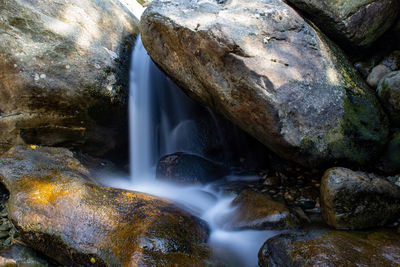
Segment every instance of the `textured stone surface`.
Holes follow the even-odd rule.
[[[394,231],[385,230],[365,232],[356,232],[321,230],[311,230],[306,232],[283,234],[274,237],[268,240],[259,251],[259,266],[263,267],[272,266],[285,266],[289,267],[312,266],[386,266],[400,266],[400,243],[399,234]]]
[[[359,229],[382,226],[394,220],[399,213],[400,209],[400,188],[384,178],[371,174],[361,172],[357,172],[344,168],[331,168],[325,172],[321,182],[321,206],[323,218],[329,225],[338,229]]]
[[[377,92],[380,99],[389,116],[389,118],[393,126],[400,127],[400,71],[396,71],[388,74],[383,77],[378,85]]]
[[[322,35],[309,25],[291,8],[280,0],[254,1],[241,0],[224,2],[220,4],[212,0],[200,1],[176,1],[158,0],[152,2],[142,16],[141,29],[143,43],[153,60],[191,96],[222,114],[258,139],[275,152],[284,157],[308,166],[330,161],[344,160],[359,163],[365,163],[371,155],[380,151],[387,139],[387,127],[384,115],[374,95],[365,84],[339,50]]]
[[[300,219],[289,210],[285,205],[273,200],[267,195],[249,190],[241,192],[232,202],[230,206],[234,209],[233,214],[228,216],[227,220],[226,228],[237,230],[250,229],[264,230],[269,229],[291,229],[299,227],[301,224]]]
[[[391,72],[391,70],[388,66],[381,64],[379,64],[372,69],[367,78],[367,82],[371,87],[376,88],[383,77]]]
[[[97,186],[84,180],[90,174],[73,156],[71,152],[64,148],[28,147],[18,146],[1,156],[0,176],[1,182],[5,184],[10,193],[8,212],[10,218],[16,227],[22,240],[44,254],[67,266],[92,266],[95,262],[95,266],[207,266],[208,250],[205,244],[208,237],[208,228],[204,222],[182,211],[166,200],[137,192]]]
[[[126,120],[126,99],[128,88],[130,51],[136,37],[138,21],[120,0],[91,1],[67,0],[54,1],[0,0],[0,153],[7,151],[11,146],[22,141],[50,146],[61,146],[76,147],[96,155],[103,155],[124,141]]]
[[[317,26],[321,28],[323,32],[333,39],[340,41],[345,44],[364,47],[370,45],[388,30],[390,26],[394,23],[398,13],[399,5],[397,0],[326,0],[322,1],[318,0],[287,0],[306,14]]]

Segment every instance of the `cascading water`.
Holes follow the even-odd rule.
[[[215,191],[212,186],[179,186],[155,180],[155,167],[160,157],[168,153],[179,152],[199,153],[194,138],[198,129],[193,120],[196,115],[193,101],[181,92],[179,88],[170,81],[155,65],[147,54],[139,38],[136,44],[133,54],[131,73],[131,85],[129,102],[130,108],[130,146],[131,159],[130,163],[131,173],[130,181],[109,177],[102,182],[108,185],[148,193],[172,200],[179,206],[191,213],[207,221],[211,230],[209,242],[215,255],[229,266],[257,266],[257,252],[265,240],[274,235],[274,231],[227,231],[223,229],[224,223],[223,218],[227,218],[232,211],[230,204],[235,196],[225,196]],[[219,129],[217,124],[214,129]],[[217,121],[211,117],[211,121]]]

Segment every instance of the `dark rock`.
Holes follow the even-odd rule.
[[[381,63],[382,64],[388,67],[393,71],[399,70],[400,68],[400,52],[399,50],[395,50],[388,56],[383,59]]]
[[[62,146],[80,149],[98,156],[103,156],[114,149],[127,147],[127,109],[127,98],[129,83],[129,68],[130,52],[138,31],[138,21],[120,0],[93,1],[61,0],[55,4],[50,1],[33,1],[23,2],[15,0],[1,2],[0,66],[0,153],[5,152],[15,144],[22,142],[53,146]]]
[[[310,19],[330,37],[346,45],[365,47],[370,45],[387,31],[395,20],[399,9],[399,5],[397,0],[357,0],[353,1],[343,0],[327,0],[323,1],[317,0],[286,0],[308,15]]]
[[[383,77],[387,74],[391,72],[391,70],[388,66],[381,64],[379,64],[373,68],[367,78],[367,82],[371,87],[376,88]]]
[[[324,173],[321,184],[321,205],[323,218],[329,225],[338,229],[359,229],[382,226],[394,220],[399,213],[400,209],[400,188],[394,185],[384,178],[371,174],[361,172],[357,172],[344,168],[331,168]]]
[[[208,237],[208,228],[204,222],[182,211],[166,200],[137,192],[98,186],[85,181],[89,173],[73,156],[71,152],[62,148],[30,147],[18,146],[1,156],[0,178],[10,192],[8,215],[14,224],[23,242],[64,265],[71,266],[202,266],[208,266],[208,250],[205,244]]]
[[[259,266],[263,267],[272,266],[285,266],[289,267],[312,266],[400,266],[400,241],[399,234],[391,230],[383,230],[367,232],[356,232],[321,230],[312,230],[307,232],[283,234],[274,237],[268,240],[259,251]]]
[[[185,184],[203,184],[211,182],[216,180],[222,177],[228,173],[226,169],[221,165],[210,161],[199,156],[180,152],[168,155],[167,155],[160,159],[158,164],[156,173],[156,177],[163,180],[175,182]]]
[[[232,214],[228,215],[229,219],[226,221],[230,221],[224,225],[225,228],[237,230],[250,229],[264,230],[269,229],[289,229],[298,228],[301,224],[301,220],[284,205],[271,199],[268,195],[249,190],[246,190],[242,192],[232,201],[231,206],[233,209]]]
[[[382,103],[384,108],[387,112],[391,121],[392,125],[396,127],[400,127],[400,71],[396,71],[390,73],[383,77],[378,86],[377,91],[379,97]]]
[[[241,0],[219,4],[212,0],[200,1],[179,1],[156,0],[151,3],[143,14],[140,27],[143,43],[153,60],[192,97],[222,114],[259,140],[276,153],[284,158],[309,166],[314,166],[333,161],[344,161],[361,164],[371,160],[371,154],[381,152],[388,136],[386,117],[373,93],[358,75],[341,51],[319,32],[308,24],[291,8],[280,0],[256,1]]]
[[[385,151],[380,161],[379,168],[383,172],[388,175],[392,175],[400,173],[400,132],[395,132],[397,133],[393,134],[391,139],[387,146]]]
[[[12,266],[37,267],[53,267],[58,266],[50,261],[52,260],[47,259],[30,248],[17,244],[15,244],[1,251],[0,252],[0,266],[9,266],[7,265],[2,265],[2,261],[12,263],[15,265],[9,265]]]

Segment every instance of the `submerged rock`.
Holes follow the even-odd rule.
[[[301,220],[283,204],[273,200],[267,195],[250,190],[246,190],[242,192],[232,201],[231,206],[234,209],[231,216],[229,216],[229,222],[224,226],[227,228],[236,230],[251,229],[263,230],[270,229],[289,229],[298,228],[301,224]]]
[[[309,25],[291,8],[280,0],[254,1],[243,0],[218,2],[214,1],[156,0],[151,3],[143,14],[140,25],[143,43],[153,60],[192,97],[222,114],[262,142],[269,148],[283,157],[308,166],[341,160],[364,164],[383,149],[388,134],[386,117],[373,93],[358,75],[340,50],[331,43],[325,36]]]
[[[175,182],[183,184],[203,184],[211,182],[218,179],[222,177],[229,172],[221,165],[210,161],[199,156],[181,152],[172,154],[168,155],[161,158],[157,166],[156,176],[160,179],[168,181]]]
[[[390,73],[383,77],[383,78],[379,84],[377,91],[379,97],[382,103],[384,108],[385,108],[394,127],[400,127],[400,71],[396,71]]]
[[[124,143],[127,116],[126,105],[129,82],[129,69],[130,52],[138,31],[138,21],[120,0],[93,1],[61,0],[55,4],[51,1],[26,1],[9,0],[1,2],[0,21],[0,91],[0,153],[4,152],[20,141],[51,146],[62,146],[75,147],[99,156],[104,154]]]
[[[289,234],[282,234],[274,237],[268,240],[259,251],[259,266],[263,267],[272,266],[285,266],[289,267],[310,266],[400,266],[400,240],[399,235],[394,231],[385,230],[366,232],[329,231],[325,230],[310,230],[312,231]]]
[[[387,180],[378,176],[361,172],[357,172],[344,168],[331,168],[324,173],[321,184],[321,205],[323,218],[329,225],[338,229],[361,229],[382,226],[394,220],[399,213],[400,209],[400,188]]]
[[[399,5],[397,0],[327,0],[323,1],[317,0],[286,0],[308,15],[310,19],[330,37],[343,43],[348,45],[365,47],[370,45],[387,31],[395,20],[399,10]]]
[[[15,225],[22,241],[64,265],[95,266],[202,266],[207,265],[208,253],[205,243],[208,237],[208,228],[204,222],[180,210],[170,202],[160,198],[136,192],[98,186],[85,181],[88,172],[73,156],[68,150],[60,148],[32,147],[19,146],[12,149],[1,157],[0,178],[10,192],[9,205],[9,216]]]

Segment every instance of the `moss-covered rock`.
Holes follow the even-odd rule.
[[[344,168],[331,168],[325,172],[321,182],[321,206],[323,218],[329,225],[338,229],[361,229],[382,226],[390,222],[396,218],[400,211],[400,188],[384,178],[371,174],[361,172],[357,172]]]
[[[392,266],[396,266],[400,265],[400,238],[399,234],[391,230],[384,230],[364,232],[353,232],[322,230],[311,230],[306,232],[282,234],[274,237],[268,240],[259,251],[259,266],[263,267],[272,266],[302,267],[309,266]]]
[[[342,52],[317,29],[306,22],[297,12],[280,0],[257,0],[223,1],[219,3],[209,0],[194,3],[183,0],[174,1],[156,0],[151,3],[143,14],[140,26],[143,43],[153,60],[192,97],[222,114],[263,143],[278,155],[306,166],[313,166],[340,161],[363,164],[371,160],[371,155],[380,153],[386,143],[388,134],[387,118],[374,94],[353,68]]]
[[[87,182],[88,172],[73,156],[68,150],[60,148],[32,147],[18,146],[1,156],[0,179],[10,191],[9,206],[9,216],[16,227],[22,240],[44,254],[67,266],[208,266],[208,250],[205,244],[208,237],[208,228],[204,222],[180,210],[170,202],[156,197],[136,192],[103,187]]]

